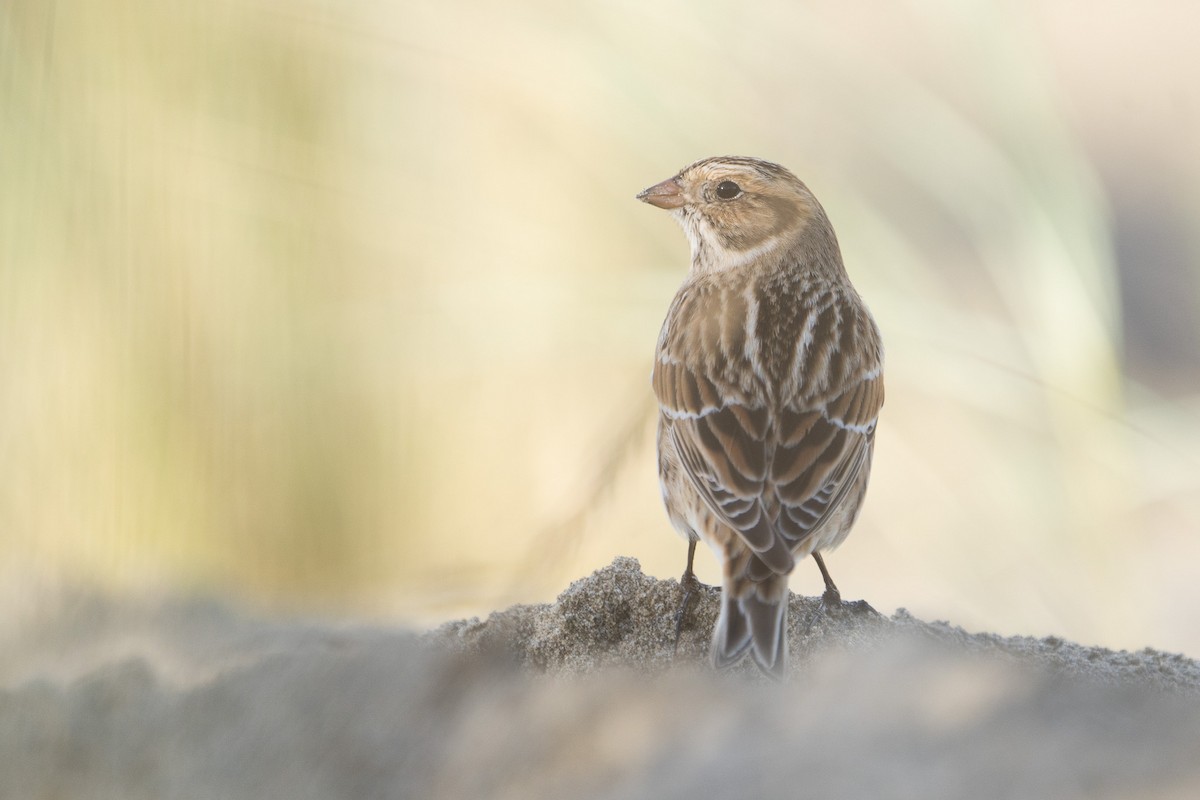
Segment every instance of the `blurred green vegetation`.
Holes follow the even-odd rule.
[[[838,229],[852,276],[877,315],[889,348],[889,394],[867,515],[831,566],[849,595],[1004,632],[1055,632],[1102,643],[1200,648],[1200,591],[1184,566],[1200,554],[1200,414],[1194,398],[1165,401],[1124,374],[1108,186],[1055,53],[1087,54],[1032,5],[906,2],[892,5],[763,3],[751,12],[736,4],[377,2],[8,0],[0,11],[0,572],[120,587],[222,592],[281,607],[431,617],[549,596],[569,579],[625,553],[660,575],[681,571],[684,551],[660,511],[652,454],[649,359],[664,310],[686,267],[686,243],[670,221],[631,196],[702,155],[757,154],[790,165],[823,199]],[[795,579],[796,591],[815,591],[816,573]]]

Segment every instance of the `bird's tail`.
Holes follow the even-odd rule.
[[[788,600],[788,575],[773,575],[755,582],[744,573],[736,576],[726,574],[722,592],[721,608],[714,632],[711,657],[717,669],[736,663],[749,649],[757,666],[772,677],[781,678],[786,670],[786,624]]]

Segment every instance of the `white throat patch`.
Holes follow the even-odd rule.
[[[682,209],[676,209],[672,214],[685,232],[691,249],[692,271],[703,273],[716,272],[735,268],[748,264],[779,246],[783,237],[779,235],[772,236],[757,246],[746,250],[736,250],[725,247],[705,219],[697,214],[688,214]]]

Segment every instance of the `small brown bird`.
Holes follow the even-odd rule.
[[[670,521],[690,543],[684,585],[696,585],[692,567],[696,540],[703,540],[723,563],[722,601],[711,652],[717,668],[734,663],[749,649],[761,670],[778,677],[785,671],[788,579],[797,561],[812,553],[825,581],[824,604],[840,605],[840,596],[819,554],[844,540],[859,512],[867,485],[877,418],[884,399],[881,338],[876,324],[846,274],[835,233],[821,205],[805,185],[784,167],[754,158],[718,157],[701,160],[640,193],[637,199],[671,211],[691,242],[691,269],[671,305],[659,337],[652,383],[659,404],[658,449],[660,484]]]

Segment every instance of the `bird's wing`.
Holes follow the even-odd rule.
[[[680,291],[670,309],[659,342],[652,383],[659,405],[686,475],[716,517],[739,533],[751,548],[783,569],[791,569],[791,553],[780,547],[761,500],[769,471],[768,452],[770,417],[766,393],[761,380],[744,367],[746,347],[746,299],[736,291],[709,284],[691,284]]]
[[[654,389],[686,474],[716,516],[737,531],[759,558],[775,572],[787,572],[793,565],[791,551],[818,528],[838,504],[869,457],[876,416],[884,398],[877,348],[851,348],[857,334],[878,337],[868,317],[869,330],[843,335],[820,322],[841,323],[842,313],[830,306],[809,310],[816,316],[807,330],[822,330],[821,340],[802,345],[798,334],[795,347],[808,351],[797,358],[783,409],[773,414],[765,375],[752,368],[755,343],[747,347],[746,299],[734,290],[693,284],[676,296],[660,339],[653,377]],[[824,371],[819,379],[810,374],[818,366]]]
[[[883,401],[883,382],[877,370],[867,372],[839,393],[801,411],[793,407],[783,413],[777,425],[777,440],[767,485],[779,508],[775,528],[792,550],[819,529],[856,481],[860,471],[868,466],[878,413]]]

